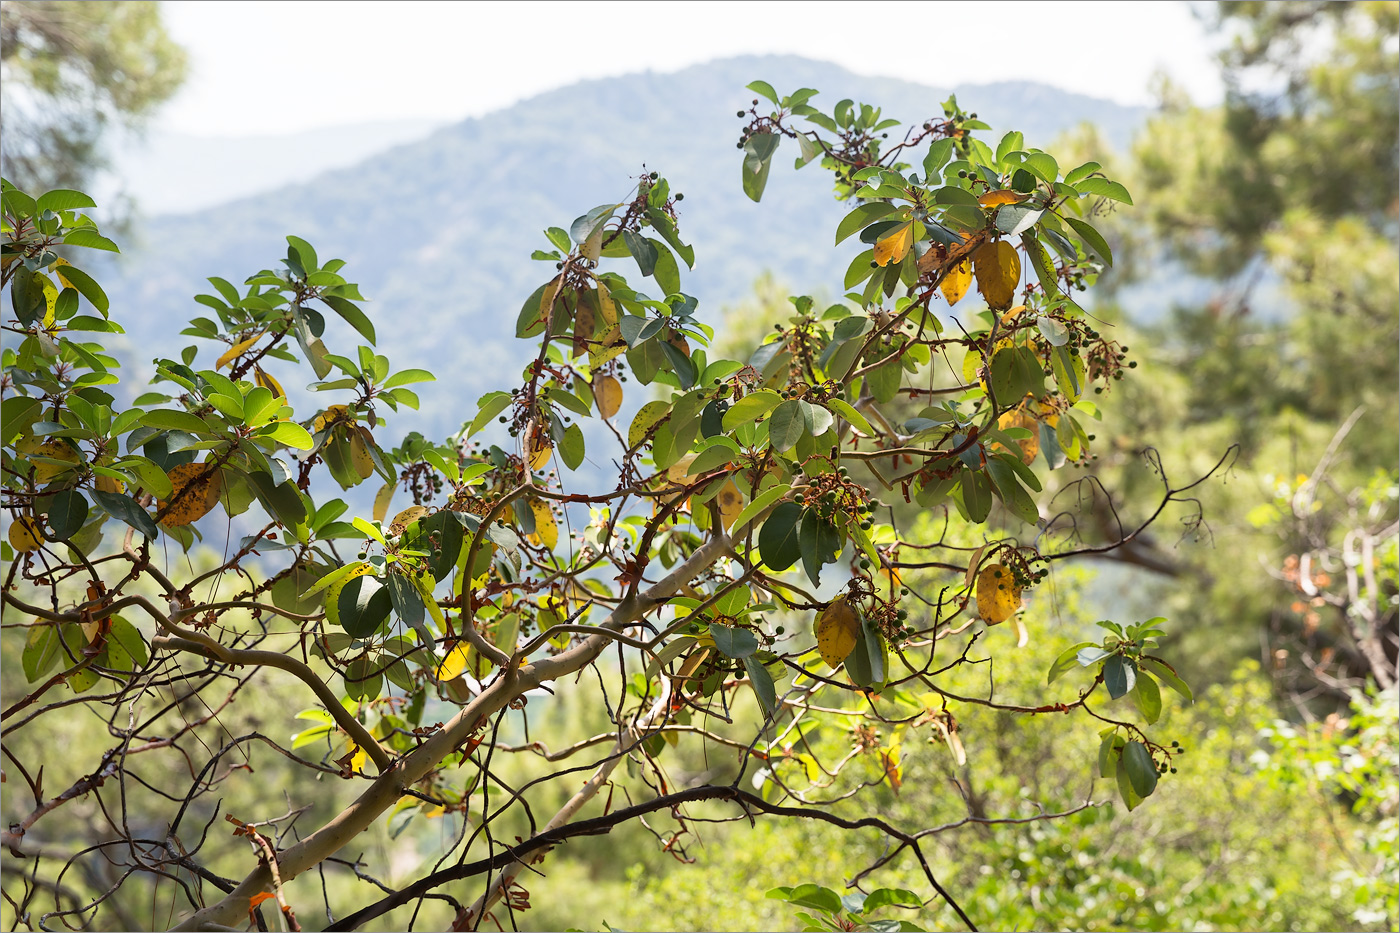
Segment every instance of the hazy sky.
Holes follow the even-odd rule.
[[[192,74],[186,86],[154,121],[155,129],[209,136],[258,135],[390,119],[455,120],[496,110],[527,97],[580,80],[648,70],[673,71],[714,58],[757,53],[788,53],[835,62],[854,72],[938,85],[1028,79],[1127,104],[1151,103],[1150,78],[1160,69],[1202,103],[1216,102],[1221,94],[1211,47],[1186,2],[889,2],[884,4],[721,2],[351,2],[176,0],[162,4],[169,30],[191,53]]]

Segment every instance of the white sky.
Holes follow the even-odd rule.
[[[420,2],[372,0],[175,0],[162,4],[167,26],[191,54],[191,80],[153,121],[153,129],[206,136],[262,135],[373,121],[404,119],[446,121],[484,114],[545,91],[586,79],[646,71],[674,71],[708,60],[742,54],[785,53],[838,63],[851,71],[943,86],[1004,80],[1031,80],[1127,104],[1149,104],[1151,75],[1162,70],[1202,104],[1222,97],[1211,47],[1186,2],[1153,2],[890,2],[879,4],[807,2]]]

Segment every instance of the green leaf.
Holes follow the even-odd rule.
[[[383,389],[391,389],[403,385],[420,382],[431,382],[436,381],[436,377],[429,371],[422,369],[407,369],[399,372],[390,377],[383,385]]]
[[[383,685],[384,675],[377,657],[364,656],[354,659],[347,665],[344,675],[347,696],[352,699],[367,702],[378,697]],[[364,577],[359,580],[373,578]]]
[[[1114,699],[1120,698],[1135,686],[1136,678],[1136,668],[1134,664],[1119,654],[1115,654],[1106,660],[1103,667],[1103,678],[1110,695]]]
[[[759,494],[743,508],[736,518],[732,527],[736,533],[747,523],[751,521],[784,495],[791,490],[790,484],[780,483]]]
[[[992,499],[990,482],[985,474],[979,471],[973,471],[965,467],[961,470],[958,493],[970,520],[978,524],[985,522],[990,510]]]
[[[106,237],[101,235],[94,228],[79,228],[66,233],[62,239],[65,245],[97,249],[114,252],[120,252],[116,243]]]
[[[140,420],[145,425],[162,430],[172,430],[205,435],[218,433],[201,418],[189,412],[172,409],[158,409],[144,413]]]
[[[35,681],[49,670],[57,661],[60,655],[61,638],[58,624],[36,624],[30,627],[22,657],[22,666],[28,681]]]
[[[585,456],[585,438],[579,425],[571,424],[567,428],[558,448],[559,453],[568,470],[576,470],[582,463]]]
[[[831,409],[867,436],[874,436],[875,431],[868,421],[861,413],[848,403],[840,399],[832,399],[825,403]]]
[[[884,645],[879,634],[857,609],[857,614],[861,616],[861,626],[862,636],[857,638],[855,647],[845,662],[847,672],[857,685],[868,688],[879,687],[885,681]]]
[[[1113,257],[1110,248],[1099,232],[1090,224],[1082,220],[1071,217],[1064,218],[1080,237],[1091,252],[1098,255],[1109,267],[1113,266]]]
[[[777,707],[776,687],[772,677],[762,663],[755,657],[750,655],[742,658],[744,667],[748,675],[751,685],[766,716],[771,717],[776,713]]]
[[[775,133],[758,133],[748,139],[744,146],[745,156],[742,175],[744,193],[752,200],[758,203],[765,188],[773,156],[781,137]]]
[[[86,501],[76,490],[64,490],[41,500],[39,508],[45,512],[54,538],[58,540],[67,540],[80,531],[88,517],[89,509]]]
[[[311,434],[299,424],[289,421],[281,421],[265,426],[257,431],[257,436],[269,438],[294,449],[309,450],[313,448],[314,442]]]
[[[1100,177],[1091,177],[1080,182],[1075,185],[1081,192],[1104,197],[1130,205],[1133,204],[1131,197],[1125,187],[1119,183]]]
[[[376,343],[375,330],[369,319],[358,307],[348,300],[340,296],[323,294],[320,299],[348,323],[372,345]]]
[[[1127,742],[1122,753],[1122,767],[1126,768],[1129,780],[1134,791],[1139,797],[1146,798],[1153,793],[1157,784],[1159,772],[1149,751],[1143,743],[1135,740]]]
[[[806,430],[806,421],[798,401],[789,399],[780,403],[774,410],[769,419],[769,440],[773,449],[780,452],[786,451],[794,446],[801,438]]]
[[[739,456],[740,451],[738,445],[733,441],[721,435],[713,438],[708,446],[698,454],[687,470],[687,476],[697,476],[712,471],[726,465]]]
[[[1052,683],[1077,663],[1078,652],[1083,648],[1094,647],[1093,643],[1087,642],[1081,642],[1068,649],[1059,655],[1052,664],[1047,675],[1047,685]]]
[[[1140,658],[1138,662],[1143,669],[1150,672],[1189,702],[1194,702],[1194,695],[1191,689],[1168,664],[1156,658],[1144,656]]]
[[[835,237],[835,245],[895,210],[895,205],[888,202],[879,201],[860,205],[844,216],[838,225]]]
[[[713,623],[709,627],[709,631],[714,639],[717,650],[726,656],[735,659],[747,658],[758,650],[759,644],[753,632],[746,628]]]
[[[496,391],[482,396],[478,401],[479,410],[468,431],[468,436],[473,435],[483,429],[489,422],[503,411],[511,404],[512,398],[508,392]]]
[[[35,214],[41,214],[45,211],[52,211],[56,213],[76,209],[97,207],[91,196],[79,191],[70,189],[53,189],[38,197],[35,203]]]
[[[137,669],[144,667],[149,659],[149,652],[144,639],[137,628],[118,614],[112,617],[112,625],[108,635],[109,643],[115,641],[133,661]]]
[[[92,496],[96,504],[112,515],[135,529],[153,541],[158,537],[158,531],[149,514],[132,499],[122,494],[101,492],[94,490]]]
[[[803,517],[799,530],[799,545],[805,572],[814,586],[820,585],[820,572],[825,563],[831,562],[839,553],[842,541],[835,527],[814,512],[806,512]]]
[[[71,265],[61,266],[58,271],[92,306],[105,316],[109,309],[109,300],[105,292],[91,276],[79,269]]]
[[[1155,724],[1161,716],[1162,702],[1160,691],[1156,681],[1149,675],[1143,672],[1139,672],[1137,677],[1134,698],[1136,704],[1149,724]]]
[[[339,593],[338,600],[339,621],[346,633],[356,638],[369,638],[387,621],[392,607],[390,591],[373,575],[362,575],[350,580]]]
[[[763,389],[750,393],[733,404],[723,416],[722,425],[724,431],[729,432],[744,424],[759,418],[779,405],[783,400],[780,394],[772,390]]]
[[[1101,168],[1100,164],[1096,162],[1090,161],[1081,165],[1067,173],[1064,178],[1065,183],[1072,185],[1078,185],[1080,181]]]
[[[1116,769],[1116,782],[1122,799],[1130,812],[1142,803],[1142,798],[1134,788],[1124,757],[1120,754],[1117,758]]]
[[[801,558],[798,526],[804,510],[796,503],[788,501],[779,504],[761,527],[758,538],[758,548],[764,564],[774,571],[786,570]]]
[[[746,88],[755,92],[766,98],[772,103],[777,104],[779,100],[778,95],[771,85],[764,81],[760,80],[756,80],[746,85]]]

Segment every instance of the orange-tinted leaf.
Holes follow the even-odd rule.
[[[1007,189],[1000,189],[986,192],[977,199],[979,204],[985,208],[989,208],[1019,202],[1025,199],[1026,195]]]
[[[250,911],[266,901],[274,898],[273,894],[269,892],[259,892],[251,897],[249,907]]]
[[[189,463],[178,465],[169,471],[168,475],[172,485],[172,491],[168,500],[159,500],[159,508],[165,513],[160,523],[168,528],[184,526],[198,520],[217,505],[222,488],[222,474],[218,468],[206,463]]]
[[[974,268],[979,291],[993,311],[1004,311],[1011,307],[1020,277],[1021,270],[1019,258],[1013,245],[1005,240],[981,245],[973,255]]]
[[[966,293],[972,281],[972,265],[970,260],[965,260],[952,268],[945,276],[940,286],[941,292],[950,305],[956,304]]]
[[[620,383],[617,378],[611,375],[604,375],[599,380],[594,390],[595,402],[602,417],[606,419],[613,417],[619,411],[623,398],[623,391]]]
[[[912,220],[895,228],[884,237],[875,243],[874,250],[874,259],[878,266],[885,266],[892,262],[898,263],[902,261],[911,249],[913,242]]]
[[[1004,430],[1008,428],[1023,428],[1032,432],[1030,437],[1016,440],[1019,447],[1018,453],[1021,460],[1028,465],[1033,462],[1039,451],[1039,426],[1037,420],[1023,409],[1020,408],[1003,412],[998,421],[998,427]],[[996,448],[1005,449],[1003,445],[997,444]]]

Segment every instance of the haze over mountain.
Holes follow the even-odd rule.
[[[847,259],[832,254],[832,231],[844,208],[829,197],[830,181],[818,168],[791,170],[796,146],[780,148],[762,205],[750,202],[741,191],[738,111],[754,97],[743,85],[760,77],[783,93],[806,86],[822,91],[815,103],[829,107],[843,97],[875,103],[888,115],[913,124],[938,115],[949,90],[905,81],[858,76],[833,65],[792,57],[746,57],[717,61],[670,74],[649,73],[585,82],[536,97],[499,112],[444,128],[427,137],[309,180],[190,214],[153,217],[102,280],[128,330],[133,359],[143,363],[201,342],[200,364],[212,365],[214,345],[177,336],[186,319],[206,311],[191,300],[214,274],[239,282],[286,254],[286,233],[309,239],[322,257],[348,260],[342,274],[360,285],[379,333],[379,348],[398,369],[414,365],[434,370],[440,382],[422,386],[423,411],[396,422],[440,437],[473,415],[478,394],[514,381],[529,349],[512,334],[523,298],[554,273],[552,265],[529,260],[532,249],[549,248],[541,232],[547,226],[564,226],[596,204],[623,200],[643,169],[660,171],[683,193],[681,235],[696,247],[696,270],[682,270],[682,290],[699,298],[702,318],[716,324],[724,305],[742,299],[765,270],[791,288],[838,297]],[[1146,112],[1034,84],[1006,83],[954,88],[962,105],[993,126],[992,143],[1007,129],[1021,129],[1028,145],[1046,147],[1061,132],[1091,121],[1117,146],[1124,146]],[[652,283],[624,265],[629,282],[645,291]]]

